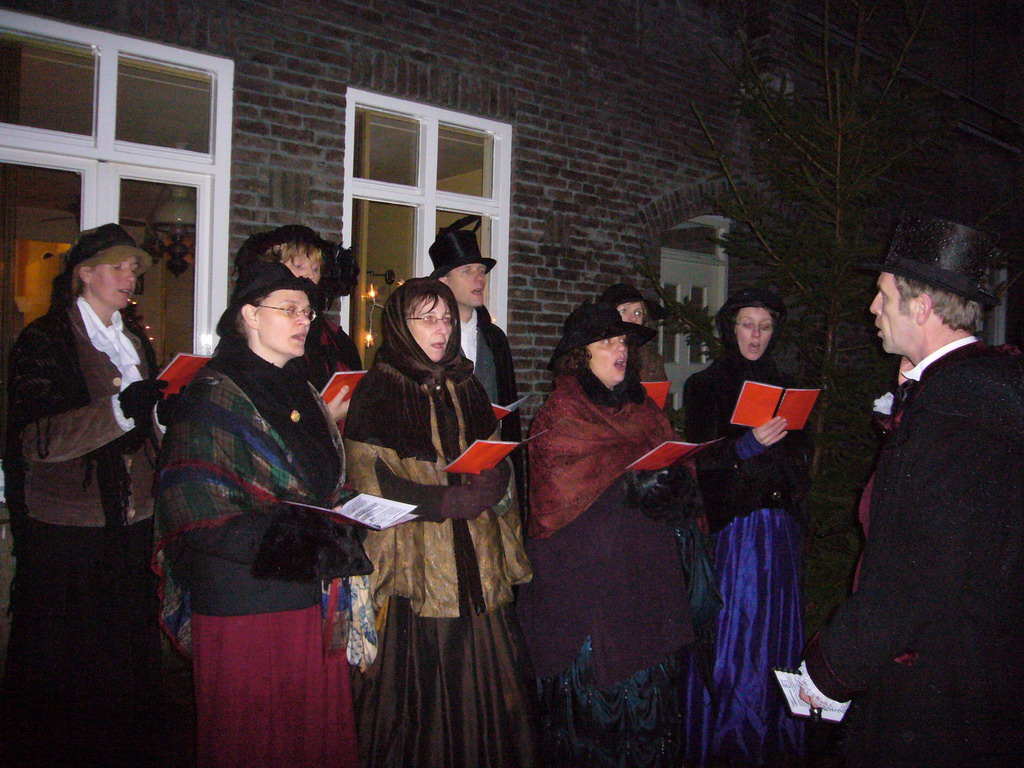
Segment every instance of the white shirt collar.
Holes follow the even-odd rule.
[[[460,322],[461,330],[461,344],[464,355],[473,362],[475,362],[477,343],[478,316],[474,308],[472,312],[470,321],[464,322]]]
[[[142,378],[138,368],[140,357],[134,345],[124,332],[120,312],[115,311],[112,316],[110,326],[105,325],[88,302],[80,296],[77,303],[87,334],[95,350],[105,353],[121,374],[121,389]]]
[[[936,350],[925,358],[909,371],[905,372],[904,376],[908,379],[919,381],[925,369],[932,363],[952,351],[959,348],[978,341],[975,336],[971,335],[964,338],[951,342]]]

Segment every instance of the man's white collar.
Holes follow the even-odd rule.
[[[913,368],[903,375],[908,379],[919,381],[925,369],[933,362],[952,351],[959,348],[978,341],[975,336],[971,335],[949,343],[931,353]]]

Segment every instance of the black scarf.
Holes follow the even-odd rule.
[[[244,339],[234,336],[224,336],[208,366],[228,376],[251,401],[263,418],[267,420],[296,459],[302,475],[315,496],[327,500],[334,490],[341,470],[340,457],[331,437],[325,416],[300,368],[280,368],[265,360],[251,350]]]

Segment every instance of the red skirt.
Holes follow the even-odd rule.
[[[220,617],[193,614],[192,636],[197,725],[197,765],[201,768],[256,768],[260,766],[286,766],[290,768],[359,767],[359,763],[348,664],[344,654],[323,656],[320,611],[317,605],[303,610],[253,615]]]

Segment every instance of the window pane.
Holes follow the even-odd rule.
[[[71,45],[63,42],[34,40],[0,30],[0,121],[28,127],[52,130],[81,135],[93,135],[95,55],[91,47]],[[59,103],[54,99],[59,94]]]
[[[660,246],[664,247],[710,255],[717,255],[717,246],[714,240],[718,234],[718,229],[705,225],[688,223],[664,232],[660,239]]]
[[[7,382],[8,353],[15,339],[26,325],[46,313],[50,305],[52,280],[61,270],[63,253],[67,251],[80,230],[81,176],[76,172],[10,164],[0,164],[0,263],[0,381]],[[6,410],[0,409],[0,424],[6,424]],[[0,399],[6,398],[6,386],[0,389]]]
[[[134,310],[146,329],[154,346],[159,366],[166,365],[178,352],[192,352],[194,319],[196,193],[194,188],[148,181],[122,180],[119,222],[154,259],[153,266],[138,280]]]
[[[416,211],[414,207],[357,199],[353,201],[353,246],[360,271],[358,286],[351,293],[351,307],[350,324],[351,335],[361,352],[365,366],[369,367],[381,342],[381,319],[383,307],[397,285],[413,276]]]
[[[415,120],[366,109],[356,109],[355,165],[354,176],[360,178],[417,187],[419,135],[419,123]]]
[[[212,76],[208,73],[120,56],[118,67],[116,138],[123,141],[206,153],[210,153],[212,96]]]
[[[669,332],[663,326],[661,336],[661,353],[666,364],[673,364],[678,362],[677,355],[677,333]],[[678,297],[678,285],[665,283],[662,290],[674,297]]]
[[[487,134],[455,127],[441,125],[439,129],[438,168],[437,190],[488,198],[492,196],[492,176],[493,138]]]

